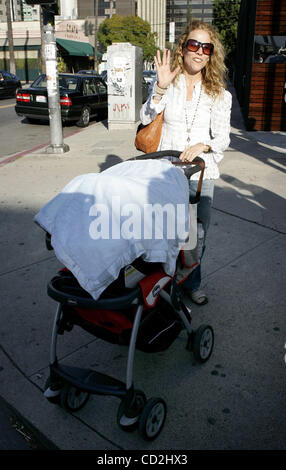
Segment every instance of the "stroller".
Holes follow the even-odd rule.
[[[80,409],[88,402],[90,394],[109,395],[120,399],[117,415],[117,422],[120,428],[125,431],[137,430],[144,440],[153,440],[158,436],[164,425],[167,409],[165,401],[157,396],[147,400],[144,392],[135,388],[133,377],[134,358],[136,349],[149,353],[164,351],[172,344],[182,330],[186,328],[187,336],[186,348],[193,353],[196,360],[202,363],[210,358],[214,343],[214,332],[210,325],[202,325],[195,331],[191,328],[191,309],[185,305],[182,299],[182,289],[173,276],[165,274],[161,263],[149,263],[139,257],[130,264],[122,268],[117,279],[108,286],[96,301],[86,290],[84,290],[70,270],[63,268],[48,283],[47,294],[58,303],[53,326],[50,350],[50,375],[46,383],[44,395],[49,402],[59,405],[72,413]],[[71,331],[74,326],[78,326],[96,337],[113,344],[117,344],[128,347],[128,357],[125,383],[117,379],[94,370],[76,367],[59,363],[57,356],[57,336]],[[189,165],[184,164],[184,171],[187,178],[196,172],[201,172],[196,197],[190,203],[198,203],[204,168],[204,161],[198,157]],[[163,151],[136,157],[130,160],[137,160],[163,158],[171,158],[174,165],[182,165],[178,158],[181,152]],[[50,233],[46,233],[46,248],[52,250]],[[127,281],[131,277],[136,280],[131,288]]]

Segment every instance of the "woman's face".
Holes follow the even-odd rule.
[[[189,51],[184,47],[182,56],[183,54],[184,67],[187,72],[193,75],[201,72],[201,70],[205,67],[209,60],[209,56],[203,53],[202,47],[200,47],[197,52],[193,52]],[[197,29],[190,32],[186,40],[190,39],[194,39],[202,43],[210,43],[211,41],[210,36],[208,32],[203,30]]]

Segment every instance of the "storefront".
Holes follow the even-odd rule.
[[[65,71],[70,72],[76,72],[81,69],[94,69],[94,48],[90,43],[84,33],[84,20],[75,20],[73,21],[62,21],[56,22],[55,31],[57,45],[58,55],[64,62]],[[35,21],[31,22],[13,22],[13,32],[14,48],[16,67],[16,73],[21,81],[28,82],[32,81],[42,72],[41,57],[41,35],[39,22]],[[9,49],[7,33],[7,25],[0,24],[0,70],[5,70],[9,71]],[[102,55],[98,51],[98,59],[100,60]]]

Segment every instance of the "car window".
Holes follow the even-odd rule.
[[[38,77],[32,85],[33,88],[46,88],[47,86],[46,76],[41,76],[39,77]]]
[[[107,89],[105,85],[101,81],[97,81],[98,91],[99,89],[99,94],[105,94],[107,93]]]
[[[10,74],[5,71],[3,71],[3,75],[4,79],[7,79],[5,80],[10,79],[11,79]]]
[[[97,92],[96,84],[94,78],[84,78],[83,81],[83,94],[86,95],[96,94]]]
[[[78,86],[78,79],[75,77],[64,76],[60,76],[59,79],[59,86],[66,89],[71,90],[76,90]]]

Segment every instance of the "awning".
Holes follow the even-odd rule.
[[[70,40],[60,38],[56,38],[56,42],[62,47],[63,47],[70,56],[89,56],[89,57],[94,55],[94,47],[89,43]],[[102,55],[99,51],[98,54],[99,59]]]

